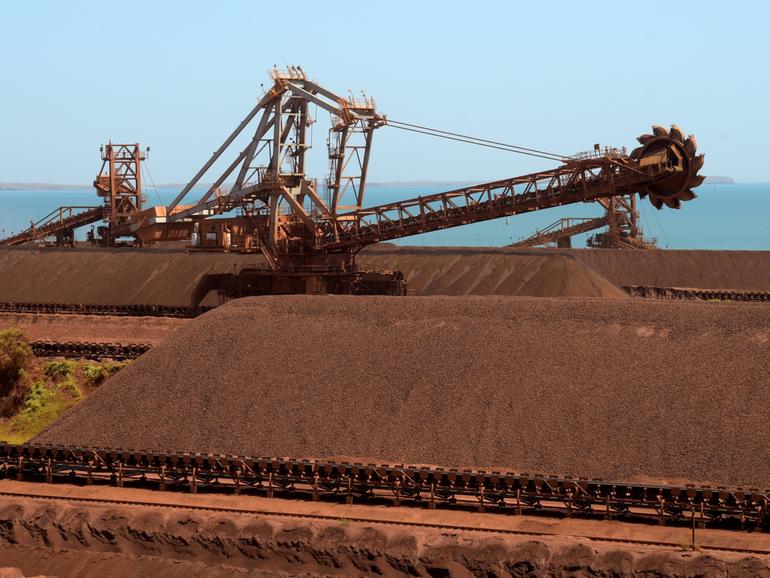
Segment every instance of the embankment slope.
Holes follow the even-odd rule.
[[[404,272],[411,288],[418,294],[451,294],[482,293],[476,289],[500,283],[501,288],[520,282],[516,275],[506,279],[506,274],[518,263],[552,263],[556,260],[566,258],[586,267],[595,275],[615,286],[644,285],[651,286],[770,291],[770,251],[643,250],[573,249],[533,249],[446,247],[401,247],[396,245],[385,244],[368,248],[358,257],[362,266],[385,269],[399,269]],[[548,287],[525,281],[519,289],[521,295],[552,295]],[[549,283],[558,275],[546,277]]]
[[[480,250],[457,248],[402,248],[394,245],[364,252],[359,259],[362,268],[397,270],[404,272],[410,294],[421,295],[505,295],[551,297],[573,296],[623,298],[628,297],[620,288],[590,267],[566,254],[552,254],[537,252],[526,252],[514,253],[502,249]]]
[[[190,305],[192,294],[204,274],[236,272],[241,268],[264,265],[262,256],[230,253],[190,253],[177,249],[66,249],[52,248],[40,249],[0,249],[0,301],[129,304]],[[451,253],[444,256],[438,253],[426,261],[418,256],[380,263],[368,256],[361,258],[362,268],[401,269],[406,273],[413,294],[561,296],[627,298],[623,291],[583,263],[562,255],[502,254],[492,258],[486,255],[459,258]]]
[[[316,458],[341,457],[375,461],[501,468],[520,472],[565,474],[623,480],[691,481],[736,485],[770,485],[770,423],[766,418],[770,400],[770,307],[759,304],[678,303],[628,300],[467,297],[373,298],[371,297],[269,297],[238,300],[195,319],[113,378],[34,440],[43,443]]]
[[[261,256],[224,253],[189,253],[179,250],[145,249],[122,249],[6,248],[0,250],[0,301],[15,301],[33,303],[147,304],[189,306],[193,292],[204,274],[232,272],[239,268],[263,263]]]
[[[384,245],[367,248],[357,260],[362,268],[403,271],[412,295],[501,295],[563,297],[626,297],[619,287],[629,285],[770,291],[770,251],[686,251],[658,250],[646,251],[425,247],[406,247]],[[262,256],[225,253],[190,253],[177,249],[68,249],[0,248],[0,301],[189,305],[195,288],[205,273],[235,272],[243,267],[264,265]]]

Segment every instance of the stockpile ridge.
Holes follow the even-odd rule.
[[[529,279],[541,262],[544,272],[561,266],[565,272],[590,271],[592,282],[601,280],[601,288],[635,285],[764,291],[770,291],[770,251],[663,250],[567,249],[472,247],[414,247],[383,244],[366,248],[358,259],[365,267],[398,268],[404,272],[416,294],[466,294],[505,293],[501,288],[517,287],[520,295],[557,296],[548,292],[558,287],[559,275],[541,273]],[[606,296],[602,290],[588,294],[582,287],[589,278],[585,273],[578,275],[561,276],[567,290],[561,295],[584,296]],[[561,260],[571,261],[571,265],[557,265]],[[487,291],[490,286],[495,287],[495,291]]]
[[[507,469],[520,472],[565,474],[623,480],[770,485],[770,419],[770,307],[759,304],[677,303],[627,300],[472,297],[255,297],[236,301],[197,318],[120,373],[35,439],[44,443],[275,456],[360,459],[364,461]]]
[[[266,265],[261,255],[213,252],[187,252],[177,249],[110,249],[92,248],[35,250],[30,248],[0,249],[0,301],[121,304],[190,305],[192,296],[203,275],[210,273],[233,273],[242,268]],[[364,256],[361,261],[361,268],[401,269],[409,279],[410,294],[569,296],[627,298],[622,290],[589,267],[578,261],[559,255],[522,254],[458,258],[451,255],[432,255],[428,261],[415,255],[384,262]],[[207,304],[217,304],[213,293]]]

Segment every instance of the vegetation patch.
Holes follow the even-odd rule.
[[[23,331],[16,327],[0,331],[0,396],[5,397],[17,384],[21,378],[33,355],[32,349]]]
[[[82,368],[83,374],[87,381],[93,386],[98,386],[114,374],[127,365],[127,362],[103,361],[104,362],[96,363],[90,362],[85,364]]]
[[[43,370],[46,375],[56,380],[71,377],[78,364],[73,361],[63,359],[59,360],[46,361],[43,365]]]
[[[11,443],[24,443],[42,431],[64,412],[128,364],[109,360],[102,361],[59,359],[35,359],[24,332],[18,329],[0,330],[0,417],[0,441]]]
[[[0,423],[0,439],[10,443],[24,443],[39,433],[67,409],[75,404],[80,399],[80,395],[73,395],[70,385],[62,388],[51,385],[41,380],[36,380],[30,385],[20,410],[16,415]]]

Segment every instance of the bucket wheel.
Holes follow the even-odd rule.
[[[639,191],[640,197],[648,197],[652,205],[659,209],[664,205],[670,208],[679,209],[682,203],[697,198],[693,189],[701,185],[705,178],[697,174],[704,164],[704,155],[697,155],[697,142],[693,135],[688,136],[676,125],[671,125],[670,129],[654,124],[651,134],[644,134],[636,138],[641,146],[633,150],[630,155],[631,159],[638,162],[642,168],[649,164],[658,163],[665,154],[668,169],[665,173],[655,178],[653,182]]]

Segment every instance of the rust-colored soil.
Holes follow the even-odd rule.
[[[186,319],[151,317],[136,317],[89,315],[47,314],[26,314],[0,313],[0,330],[12,327],[21,327],[30,340],[36,340],[64,342],[68,341],[110,343],[144,343],[152,345],[158,344],[186,323]]]
[[[92,248],[62,249],[2,248],[0,252],[0,301],[113,304],[190,305],[192,293],[204,274],[230,272],[242,266],[251,266],[263,263],[263,258],[259,256],[218,253],[188,253],[178,250],[101,249]]]
[[[712,251],[680,250],[627,251],[581,249],[570,251],[571,256],[592,268],[612,282],[621,285],[639,285],[671,287],[718,288],[759,291],[770,291],[770,251]]]
[[[361,268],[402,270],[407,277],[410,293],[417,295],[490,295],[599,297],[624,298],[621,285],[643,285],[752,290],[770,290],[770,251],[644,251],[483,248],[401,247],[393,245],[369,247],[358,256]],[[148,250],[83,248],[69,249],[0,248],[0,301],[189,305],[193,291],[204,274],[230,272],[243,267],[265,264],[261,256],[217,253],[188,253],[178,248]]]
[[[455,251],[433,248],[428,250],[414,249],[400,249],[396,245],[381,249],[367,251],[360,257],[360,265],[365,268],[400,270],[405,273],[410,294],[421,295],[508,295],[550,297],[571,296],[618,298],[628,298],[627,294],[603,276],[581,262],[566,255],[525,252],[515,253],[502,250],[481,251],[459,249]]]
[[[501,289],[515,281],[517,264],[537,261],[554,262],[565,258],[585,267],[605,281],[618,286],[641,285],[671,287],[717,288],[770,291],[770,251],[643,250],[559,249],[467,248],[459,247],[400,247],[396,245],[384,244],[369,247],[360,254],[359,261],[363,266],[377,268],[396,268],[404,271],[412,288],[419,294],[507,293],[503,291],[486,291],[499,282]],[[521,295],[555,295],[548,292],[549,280],[542,288],[535,278],[535,285],[523,285]],[[544,280],[559,278],[552,274],[543,276]],[[513,273],[510,279],[506,277],[506,273]],[[571,279],[565,283],[576,283]]]
[[[42,574],[88,578],[106,576],[125,578],[137,576],[206,577],[281,575],[286,576],[534,576],[590,576],[622,578],[636,576],[770,576],[768,556],[710,550],[704,553],[686,551],[670,538],[678,532],[684,545],[688,543],[688,529],[661,528],[612,522],[537,519],[524,516],[507,521],[503,516],[481,515],[504,524],[536,527],[530,535],[393,525],[358,520],[363,507],[323,504],[299,504],[249,497],[179,496],[182,509],[40,500],[21,497],[0,497],[0,564],[20,567],[25,575]],[[422,519],[423,523],[468,525],[477,514],[408,509],[364,507],[366,518]],[[661,540],[673,546],[654,546],[597,540],[582,534],[591,525],[600,529],[600,534],[640,540]],[[285,506],[333,513],[337,520],[270,514],[272,505]],[[149,492],[97,488],[94,493],[117,500],[147,499]],[[216,512],[184,509],[186,503],[251,510],[255,504],[261,513]],[[720,531],[699,530],[697,540],[708,545]],[[750,548],[763,549],[747,540]],[[151,496],[152,500],[172,495]]]
[[[626,300],[477,297],[372,298],[360,297],[271,297],[239,300],[196,319],[106,383],[37,438],[42,443],[220,452],[297,457],[349,457],[361,460],[502,468],[519,472],[565,474],[623,480],[692,481],[770,487],[770,421],[770,307],[760,304],[673,303]]]

